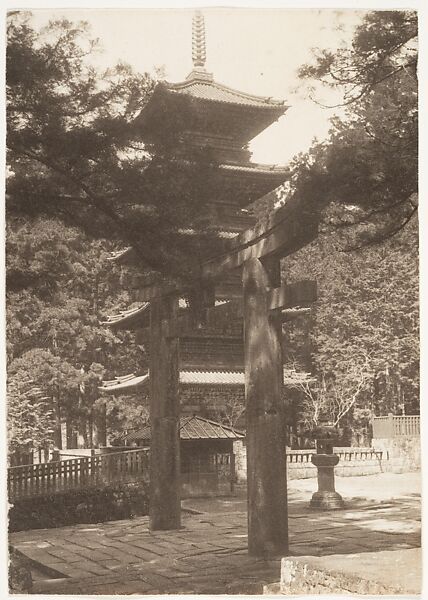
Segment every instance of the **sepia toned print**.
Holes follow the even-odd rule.
[[[104,595],[223,594],[309,595],[314,594],[410,595],[421,594],[418,237],[418,147],[417,14],[410,10],[294,10],[209,8],[201,10],[89,10],[9,11],[7,22],[7,131],[6,222],[8,419],[9,589],[12,594]]]

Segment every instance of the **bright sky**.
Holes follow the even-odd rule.
[[[297,69],[311,58],[311,48],[336,48],[342,44],[349,44],[353,29],[364,13],[353,10],[305,9],[208,8],[204,10],[207,46],[207,70],[213,73],[216,80],[239,90],[283,100],[291,107],[285,115],[252,142],[253,160],[264,163],[285,164],[298,152],[308,149],[314,137],[322,139],[328,134],[328,121],[334,111],[320,107],[307,98],[303,89],[298,90]],[[52,18],[66,17],[73,21],[84,20],[89,22],[94,36],[100,39],[103,53],[97,56],[96,63],[101,67],[109,67],[120,61],[127,62],[137,71],[153,71],[157,67],[163,67],[166,79],[170,81],[183,81],[192,68],[191,55],[191,33],[193,9],[76,9],[40,10],[33,11],[33,22],[37,27],[45,25]],[[329,98],[331,105],[336,98]]]

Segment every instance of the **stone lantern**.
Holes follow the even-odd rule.
[[[314,493],[310,502],[310,507],[319,510],[330,510],[344,508],[344,502],[342,496],[335,490],[334,467],[339,463],[339,457],[333,453],[333,447],[338,435],[337,429],[333,425],[326,424],[316,428],[311,431],[311,435],[316,441],[316,445],[317,453],[311,456],[311,462],[317,467],[318,473],[318,491]]]

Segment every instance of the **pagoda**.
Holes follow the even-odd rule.
[[[221,228],[227,231],[240,231],[252,224],[252,220],[245,219],[247,206],[284,182],[288,176],[288,168],[253,163],[247,146],[250,141],[285,113],[288,107],[282,102],[238,91],[217,82],[205,68],[206,52],[204,19],[200,12],[196,12],[193,21],[193,32],[192,47],[193,69],[184,82],[177,83],[159,82],[151,98],[135,122],[135,126],[145,143],[151,144],[156,150],[168,139],[168,146],[174,154],[174,159],[185,161],[196,153],[203,153],[216,164],[215,175],[215,197],[207,199],[213,217]]]
[[[283,102],[238,91],[217,82],[205,68],[206,52],[204,18],[198,11],[194,16],[192,47],[193,69],[183,83],[158,82],[149,101],[135,121],[135,127],[144,142],[160,149],[167,138],[173,160],[186,162],[197,152],[206,152],[215,162],[217,168],[212,172],[215,178],[214,195],[207,200],[212,221],[224,237],[233,237],[256,223],[250,207],[253,202],[272,192],[289,178],[288,168],[271,165],[263,165],[252,162],[248,146],[250,141],[284,114],[288,108]],[[206,418],[215,418],[229,402],[244,402],[243,322],[239,307],[241,273],[238,268],[232,275],[215,284],[211,306],[224,305],[211,319],[207,310],[202,322],[179,337],[180,404],[182,413],[197,413]],[[143,302],[137,306],[108,317],[104,323],[115,329],[135,330],[139,342],[150,352],[148,327],[150,316],[150,302]],[[104,394],[146,394],[149,372],[137,374],[129,374],[105,381],[99,389]],[[132,266],[132,249],[128,248],[112,254],[111,260]],[[306,375],[284,370],[284,384],[292,383]],[[179,310],[184,315],[191,310],[182,297]]]

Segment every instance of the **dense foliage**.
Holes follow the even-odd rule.
[[[364,244],[382,241],[392,236],[408,223],[417,210],[418,150],[417,35],[417,14],[409,11],[375,11],[369,13],[357,28],[351,46],[336,52],[317,51],[314,64],[303,66],[299,75],[320,93],[320,84],[339,90],[344,97],[345,115],[333,120],[329,139],[314,145],[307,154],[297,157],[292,168],[290,191],[314,206],[328,207],[324,222],[327,227],[342,228],[349,244],[354,247]]]
[[[16,11],[9,16],[7,58],[7,330],[10,443],[13,449],[59,441],[59,423],[65,416],[86,446],[93,442],[90,424],[107,413],[109,430],[113,437],[122,429],[146,421],[146,408],[135,401],[100,398],[97,390],[101,377],[142,370],[147,359],[130,333],[115,334],[99,324],[102,316],[133,304],[132,293],[118,291],[120,271],[106,259],[110,251],[123,245],[132,245],[137,253],[137,263],[149,274],[154,271],[183,280],[199,265],[201,240],[210,241],[215,235],[205,235],[205,210],[201,191],[209,161],[198,156],[200,169],[171,162],[167,142],[154,153],[154,149],[142,143],[134,121],[152,92],[156,80],[148,74],[138,75],[123,63],[101,74],[91,64],[91,55],[97,50],[85,24],[60,20],[37,32],[32,28],[30,16]],[[182,228],[196,224],[200,235],[183,235]]]
[[[204,242],[215,242],[215,233],[209,236],[203,190],[210,161],[202,155],[194,158],[199,163],[196,170],[192,159],[179,163],[170,161],[172,151],[167,142],[155,149],[142,143],[136,120],[154,88],[155,79],[147,73],[141,75],[134,73],[128,65],[121,64],[101,74],[90,64],[91,54],[96,50],[96,42],[92,40],[84,23],[74,24],[65,20],[52,22],[38,34],[23,13],[16,13],[9,19],[6,67],[7,75],[7,149],[11,175],[8,180],[8,211],[16,214],[53,216],[82,229],[91,235],[120,241],[123,245],[132,245],[146,268],[177,278],[187,278],[199,265],[199,254],[193,250],[201,247],[200,237],[183,234],[183,228],[196,228]]]
[[[9,429],[11,449],[23,449],[30,445],[36,447],[54,440],[59,445],[58,432],[59,420],[66,418],[83,437],[85,444],[90,445],[90,435],[85,424],[89,420],[96,420],[104,410],[106,400],[100,399],[97,388],[104,373],[109,377],[144,365],[145,356],[136,345],[131,334],[125,333],[115,334],[99,322],[108,312],[123,308],[131,303],[130,294],[119,286],[119,271],[107,258],[112,247],[107,241],[92,241],[78,229],[69,227],[56,220],[47,218],[27,219],[10,219],[7,238],[7,332]],[[108,411],[114,413],[109,423],[114,430],[117,426],[117,419],[110,401],[106,403]]]
[[[351,45],[336,52],[316,50],[314,62],[301,68],[300,75],[309,87],[311,95],[320,97],[324,85],[342,93],[343,116],[333,119],[329,138],[321,143],[315,143],[309,152],[296,158],[287,192],[301,197],[303,202],[323,211],[321,234],[317,242],[288,259],[284,266],[286,279],[312,277],[318,281],[319,299],[312,322],[312,365],[303,339],[308,326],[303,319],[289,335],[290,349],[301,343],[307,354],[288,357],[317,372],[317,386],[300,385],[299,419],[311,426],[324,417],[343,426],[352,426],[353,431],[366,430],[371,416],[390,412],[412,414],[419,412],[418,283],[418,225],[416,216],[418,197],[417,15],[410,11],[374,11],[368,13],[357,28]]]
[[[319,380],[318,389],[312,390],[312,396],[302,387],[303,403],[300,418],[309,423],[315,416],[335,421],[340,415],[340,426],[351,425],[354,430],[366,429],[370,418],[375,415],[396,414],[417,414],[419,410],[419,339],[418,232],[417,221],[413,220],[406,229],[392,239],[379,246],[368,247],[356,252],[343,252],[335,248],[334,236],[323,237],[287,260],[284,266],[284,272],[288,280],[297,280],[307,277],[317,279],[319,299],[315,307],[311,325],[312,351],[312,367]],[[301,331],[304,324],[290,333],[290,348],[302,347]],[[304,354],[292,351],[287,358],[306,367]]]

